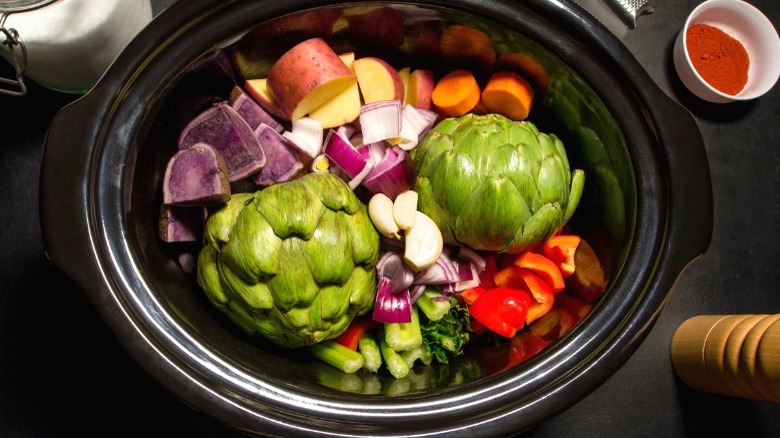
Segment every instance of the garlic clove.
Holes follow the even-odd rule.
[[[407,190],[397,196],[393,204],[393,218],[400,229],[404,230],[408,230],[412,228],[414,224],[417,212],[418,196],[417,192],[411,190]]]
[[[401,240],[400,230],[393,216],[393,201],[386,195],[382,193],[377,193],[369,200],[368,207],[369,216],[377,230],[386,237],[398,240]]]
[[[443,240],[441,232],[433,220],[422,212],[417,211],[415,214],[414,226],[405,232],[405,244],[404,259],[411,268],[416,271],[421,271],[429,267],[435,263],[441,254],[443,249]]]

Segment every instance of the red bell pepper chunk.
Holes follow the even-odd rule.
[[[478,287],[467,289],[460,292],[459,294],[465,304],[469,306],[474,303],[480,295],[484,294],[488,289],[479,285]]]
[[[532,301],[531,297],[528,292],[520,289],[514,289],[503,287],[497,287],[488,290],[477,298],[469,308],[470,315],[478,322],[494,332],[507,338],[512,338],[517,332],[525,326],[527,314]]]
[[[568,311],[579,321],[583,317],[592,309],[593,305],[584,303],[583,301],[567,292],[563,292],[555,296],[555,307],[559,307]]]
[[[508,362],[504,369],[507,369],[513,366],[524,362],[532,357],[540,351],[550,345],[551,341],[539,337],[529,331],[524,330],[511,339]]]
[[[546,314],[529,325],[530,331],[540,338],[551,341],[557,340],[571,329],[577,321],[576,317],[568,311],[562,308],[555,307],[548,312]]]
[[[535,320],[543,316],[552,309],[555,299],[554,294],[546,282],[532,272],[521,268],[521,274],[534,300],[532,303],[527,316],[526,323],[529,324]]]
[[[355,317],[345,331],[340,335],[332,340],[352,350],[357,350],[360,338],[365,333],[378,327],[379,327],[380,323],[372,319],[367,313],[366,315]]]
[[[515,259],[514,264],[522,268],[529,269],[546,281],[554,293],[562,291],[565,287],[564,278],[558,265],[545,256],[539,253],[529,251],[525,251]]]
[[[550,238],[541,245],[542,253],[548,258],[557,264],[563,277],[567,278],[573,274],[575,270],[575,254],[581,239],[578,235],[569,235],[559,234]]]

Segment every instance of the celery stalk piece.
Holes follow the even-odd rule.
[[[411,350],[406,351],[399,353],[406,363],[410,369],[414,366],[415,362],[419,359],[424,365],[429,365],[432,363],[433,357],[429,351],[427,346],[423,344]]]
[[[388,345],[397,352],[407,351],[415,348],[423,342],[417,307],[413,305],[411,321],[407,323],[388,323],[384,324],[385,333],[384,338]]]
[[[361,369],[365,363],[364,356],[360,353],[333,341],[324,341],[309,347],[312,355],[326,363],[335,367],[346,373],[354,373]]]
[[[397,379],[403,379],[409,372],[409,368],[403,358],[392,348],[388,344],[385,340],[385,336],[380,336],[379,345],[383,360],[389,372]]]
[[[427,316],[430,321],[438,321],[449,311],[451,306],[449,299],[441,299],[445,296],[439,291],[429,285],[418,299],[416,303],[420,310]]]
[[[358,345],[358,351],[363,355],[365,362],[363,368],[369,372],[377,372],[382,364],[382,356],[378,345],[372,333],[368,332],[363,334],[360,339]]]

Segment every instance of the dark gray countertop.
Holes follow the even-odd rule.
[[[780,437],[780,405],[693,391],[677,380],[669,359],[670,342],[675,329],[685,320],[697,314],[780,313],[780,239],[774,227],[780,224],[780,115],[780,85],[757,101],[724,105],[707,104],[684,90],[675,73],[670,56],[674,39],[689,13],[701,0],[656,0],[653,14],[640,16],[635,30],[609,24],[663,90],[691,111],[702,130],[711,169],[714,199],[714,230],[709,250],[683,272],[654,328],[638,350],[620,370],[594,392],[569,409],[522,435],[530,437],[589,437],[622,436],[685,437],[739,432],[739,436]],[[206,415],[198,413],[168,393],[125,353],[79,288],[50,265],[44,255],[38,220],[38,181],[45,132],[55,111],[75,98],[32,85],[25,98],[0,97],[0,341],[0,436],[129,435],[223,436],[234,434]],[[780,3],[774,0],[751,0],[776,26],[780,17]],[[172,0],[152,1],[157,12]]]

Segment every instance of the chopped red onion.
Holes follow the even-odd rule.
[[[372,143],[399,137],[402,125],[402,114],[401,101],[396,99],[375,102],[363,105],[360,112],[359,119],[363,141],[365,143]]]
[[[387,149],[383,160],[374,166],[363,181],[363,185],[374,194],[379,193],[383,193],[393,200],[401,193],[407,190],[411,186],[414,173],[412,162],[406,151],[394,146]]]
[[[380,277],[377,289],[377,294],[372,316],[375,321],[383,323],[406,323],[411,322],[412,310],[409,289],[406,289],[398,293],[393,293],[391,282],[387,277]]]
[[[455,284],[454,289],[457,292],[479,286],[480,282],[479,274],[477,266],[473,263],[459,260],[454,262],[457,266],[457,270],[460,280]]]
[[[408,267],[399,253],[392,251],[388,251],[382,255],[376,265],[376,269],[379,277],[388,278],[391,283],[393,294],[409,288],[412,284],[414,279],[414,274],[410,267]]]
[[[402,111],[402,126],[400,134],[401,140],[397,145],[402,149],[407,151],[413,149],[418,143],[420,138],[431,129],[435,120],[430,118],[427,114],[421,111],[427,111],[407,104]]]
[[[463,246],[458,248],[456,255],[456,259],[468,261],[476,265],[479,272],[483,271],[486,266],[486,260],[478,253],[470,248]]]
[[[419,284],[438,285],[458,282],[460,279],[458,272],[452,260],[444,254],[442,253],[433,265],[415,274],[414,284]]]
[[[410,301],[413,306],[428,287],[424,284],[419,284],[417,285],[413,285],[410,289]],[[441,298],[437,296],[434,298]]]
[[[290,140],[298,150],[312,158],[314,158],[322,152],[323,140],[323,129],[322,124],[319,120],[309,117],[302,117],[292,122],[292,130],[284,132],[282,135]]]

